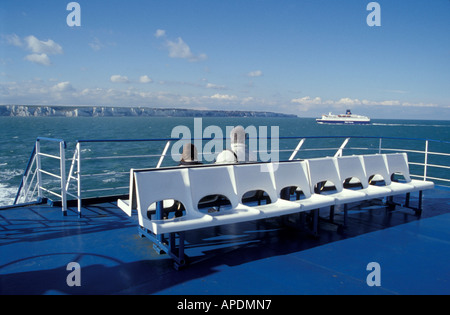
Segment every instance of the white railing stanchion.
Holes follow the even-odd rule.
[[[297,146],[293,152],[289,159],[289,161],[292,161],[295,157],[296,155],[303,145],[306,139],[305,140],[304,138],[300,140]]]
[[[80,218],[81,216],[81,207],[82,203],[81,192],[81,144],[82,143],[78,142],[76,147],[77,155],[77,198],[78,214]]]
[[[427,139],[425,142],[425,153],[424,170],[424,181],[428,180],[427,179],[427,174],[428,158],[428,148],[429,142]]]
[[[347,144],[349,142],[350,138],[346,138],[334,156],[335,157],[341,157],[343,152],[343,150]]]
[[[164,159],[169,148],[171,141],[169,141],[167,142],[162,154],[158,163],[156,167],[156,168],[160,168],[160,166],[161,166]]]
[[[62,211],[64,216],[68,215],[67,214],[67,208],[66,179],[65,158],[65,144],[64,142],[60,142],[60,167],[61,181],[60,185],[61,189],[61,193]]]
[[[40,146],[40,141],[38,140],[35,145],[36,145],[36,164],[37,180],[38,194],[38,198],[42,198],[42,196],[43,196],[41,187],[42,187],[41,165]]]

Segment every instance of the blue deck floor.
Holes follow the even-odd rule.
[[[213,228],[187,233],[187,253],[193,262],[189,267],[180,271],[174,270],[172,260],[166,255],[156,255],[149,240],[138,236],[136,217],[129,218],[113,203],[84,206],[82,219],[71,207],[66,218],[62,216],[59,208],[42,205],[0,210],[0,294],[139,294],[226,295],[359,294],[450,294],[450,190],[436,189],[424,193],[424,211],[419,219],[412,211],[397,206],[396,212],[386,213],[385,207],[378,202],[351,206],[348,227],[343,233],[337,233],[335,226],[325,222],[320,223],[320,236],[314,239],[301,230],[281,224],[276,220],[259,221]],[[68,287],[66,280],[69,272],[66,267],[72,261],[80,264],[81,287]],[[369,262],[377,262],[380,267],[381,286],[368,286],[366,279],[371,271],[366,269]],[[335,220],[342,220],[339,214]]]

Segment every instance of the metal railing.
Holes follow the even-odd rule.
[[[37,138],[37,139],[25,171],[16,196],[14,201],[14,205],[32,202],[43,199],[45,193],[55,196],[61,199],[63,213],[65,216],[67,209],[66,184],[66,171],[65,166],[66,160],[65,156],[66,144],[64,140],[41,137]],[[45,180],[43,179],[44,175],[56,179],[59,184],[59,193],[48,187],[44,186]],[[58,143],[56,150],[59,155],[56,155],[52,152],[43,153],[42,142],[45,142],[53,144]],[[46,168],[42,165],[48,161],[43,161],[46,159],[55,160],[59,161],[59,169],[54,170],[54,167]],[[47,149],[56,149],[47,147]]]
[[[129,169],[134,168],[158,168],[162,166],[176,166],[181,154],[168,153],[171,146],[178,141],[188,141],[184,139],[132,139],[110,140],[78,140],[72,158],[68,160],[70,167],[67,171],[65,155],[66,145],[64,141],[60,139],[38,138],[16,197],[15,204],[28,202],[36,198],[43,198],[45,193],[60,198],[62,203],[62,210],[65,215],[67,208],[67,196],[76,200],[79,215],[81,215],[82,201],[87,198],[95,198],[127,194],[129,187]],[[408,152],[411,176],[425,180],[432,180],[442,186],[450,186],[450,142],[437,140],[389,137],[343,136],[318,136],[316,137],[278,137],[279,143],[278,148],[271,148],[271,152],[277,152],[280,161],[298,159],[304,159],[325,156],[340,156],[344,155],[398,152]],[[59,154],[44,153],[40,142],[59,143]],[[58,165],[49,170],[44,167],[43,158],[59,161]],[[214,140],[209,138],[194,139],[203,146],[203,142]],[[206,159],[210,162],[219,152],[215,152]],[[58,180],[53,182],[44,180],[43,176]],[[259,154],[267,149],[261,150],[254,153]]]

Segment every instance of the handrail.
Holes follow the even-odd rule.
[[[33,199],[37,189],[37,201],[42,200],[43,194],[42,192],[44,191],[60,198],[62,202],[62,209],[64,216],[67,210],[66,189],[65,185],[66,181],[65,158],[65,150],[67,146],[65,141],[61,139],[42,137],[37,137],[32,153],[25,169],[25,171],[18,189],[13,205],[17,205],[20,199],[23,199],[22,203],[28,203]],[[41,157],[45,157],[61,161],[59,162],[59,175],[43,169],[41,162]],[[57,193],[44,186],[44,182],[42,179],[42,174],[44,174],[56,178],[60,181],[60,194]],[[59,143],[59,156],[41,152],[40,142],[42,141],[54,142]],[[33,167],[35,164],[35,169],[33,173]],[[29,192],[32,187],[32,193]],[[31,175],[31,181],[29,179]]]
[[[346,135],[342,136],[281,136],[277,139],[303,139],[301,138],[310,139],[339,139],[343,138],[362,139],[378,139],[403,140],[407,140],[426,141],[442,143],[446,144],[450,144],[450,141],[433,139],[425,138],[414,138],[402,137],[380,136],[365,136]],[[186,140],[182,138],[138,138],[136,139],[84,139],[76,140],[77,144],[79,142],[93,143],[98,142],[140,142],[163,141],[173,141]],[[222,138],[193,138],[190,140],[227,140],[228,138],[224,137]],[[250,137],[247,139],[271,139],[271,137]]]
[[[85,193],[115,191],[128,188],[124,183],[120,184],[116,177],[111,178],[118,183],[112,187],[103,186],[83,187],[81,178],[97,176],[122,176],[128,173],[124,170],[103,168],[97,165],[103,161],[108,162],[115,159],[131,159],[156,158],[154,167],[161,167],[170,145],[178,141],[184,141],[188,139],[178,138],[121,139],[85,139],[77,140],[73,158],[69,159],[71,163],[69,174],[65,176],[65,150],[67,146],[65,140],[42,137],[38,137],[24,173],[24,178],[21,183],[14,204],[18,203],[20,193],[26,184],[25,177],[29,175],[36,156],[36,168],[40,170],[34,174],[32,181],[36,176],[38,182],[42,184],[41,173],[51,175],[61,180],[61,194],[50,193],[63,199],[66,194],[78,200],[78,211],[81,216],[81,202]],[[443,140],[416,138],[368,136],[281,136],[276,138],[281,141],[298,140],[293,143],[289,142],[284,147],[274,150],[284,154],[290,152],[286,159],[292,160],[297,155],[302,153],[310,155],[314,152],[332,151],[331,156],[341,156],[345,152],[365,150],[372,150],[378,153],[385,151],[410,152],[415,157],[409,164],[415,166],[415,172],[411,175],[423,179],[431,179],[442,182],[450,183],[450,176],[445,175],[445,179],[430,173],[430,169],[440,168],[446,170],[450,168],[447,164],[441,165],[430,160],[430,156],[450,157],[450,148],[448,153],[429,150],[429,144],[434,143],[444,145],[450,145],[450,141]],[[130,155],[115,155],[106,153],[102,156],[89,156],[82,158],[84,145],[93,145],[97,143],[120,144],[132,143],[133,142],[154,142],[161,143],[161,153]],[[61,158],[61,175],[50,174],[40,168],[39,156],[45,156],[51,158]],[[60,157],[37,151],[40,141],[60,142]],[[323,146],[305,147],[304,143],[312,143],[307,140],[320,140],[327,139],[343,140],[336,148],[328,142]],[[378,143],[374,143],[367,146],[358,144],[353,148],[349,143],[356,139],[378,140]],[[90,173],[88,165],[83,166],[83,174],[81,170],[82,161],[95,164],[95,170],[101,169],[108,171],[104,173],[96,172],[96,174]],[[401,141],[413,141],[424,142],[425,146],[424,150],[418,149],[417,145],[413,146]],[[394,148],[386,145],[390,140],[398,141],[403,143],[404,148]],[[226,141],[230,139],[225,138],[194,138],[189,141],[205,141],[216,140]],[[70,192],[71,184],[75,181],[77,192]],[[246,139],[273,139],[270,137],[249,137]],[[418,154],[425,156],[417,162]],[[418,174],[420,167],[423,167],[423,174]],[[40,197],[40,191],[43,186],[39,184],[38,189]],[[47,191],[45,187],[41,190]],[[103,197],[97,195],[93,197]]]
[[[33,148],[32,152],[28,161],[24,172],[24,176],[23,176],[19,185],[18,191],[16,195],[14,200],[13,205],[17,205],[17,204],[20,194],[21,191],[24,186],[25,182],[25,174],[28,174],[34,159],[35,158],[36,146],[33,146]]]
[[[383,148],[381,144],[381,140],[401,140],[426,141],[446,144],[450,144],[450,141],[446,141],[431,139],[417,138],[395,137],[363,136],[284,136],[280,136],[278,140],[300,140],[301,142],[294,150],[290,149],[284,150],[277,150],[280,152],[293,152],[289,159],[293,159],[296,153],[300,152],[333,150],[340,156],[344,150],[378,150],[379,153],[383,150],[394,151],[408,151],[422,154],[431,155],[435,152],[429,152],[416,150],[402,149]],[[182,140],[187,140],[180,138],[153,138],[141,139],[101,139],[79,140],[78,139],[77,144],[86,143],[112,143],[147,142],[164,142],[171,143]],[[303,143],[309,139],[343,139],[345,140],[339,148],[333,148],[302,148]],[[380,140],[380,144],[375,148],[357,148],[346,146],[349,138],[352,139],[369,139]],[[153,157],[164,157],[167,150],[167,144],[163,153],[158,155],[158,154],[147,155],[141,156],[142,155],[125,156],[121,155],[117,156],[95,157],[89,157],[85,159],[121,159],[130,158]],[[226,138],[194,138],[190,141],[200,140],[202,141],[217,140],[221,141],[229,140]],[[431,167],[433,164],[427,165],[423,163],[410,162],[412,164]],[[258,138],[250,137],[247,139],[271,139],[271,137],[260,137]],[[438,153],[442,155],[447,155],[444,153]],[[87,176],[87,174],[83,174],[82,177]],[[121,172],[120,174],[127,173],[125,172]],[[161,165],[160,161],[157,165]],[[110,188],[114,190],[118,188]],[[99,176],[102,174],[95,174]]]
[[[56,142],[63,143],[65,149],[66,147],[67,149],[67,145],[66,142],[62,139],[51,138],[45,137],[37,137],[37,140],[35,141],[46,140],[44,141]]]

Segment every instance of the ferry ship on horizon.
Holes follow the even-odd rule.
[[[322,115],[322,118],[318,118],[317,117],[316,122],[320,124],[370,124],[371,121],[369,117],[360,115],[352,114],[351,110],[349,109],[348,108],[345,114],[340,114],[336,115],[331,113]]]

